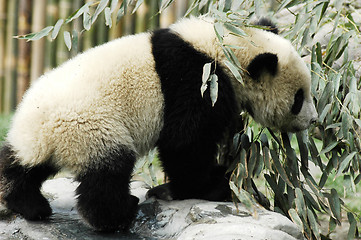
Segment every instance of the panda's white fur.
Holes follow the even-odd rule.
[[[15,115],[8,135],[7,140],[13,147],[21,164],[31,166],[39,164],[51,157],[58,166],[71,168],[76,171],[83,168],[90,156],[97,156],[120,144],[125,145],[139,154],[145,154],[149,149],[153,148],[162,127],[162,119],[163,99],[160,87],[159,79],[154,69],[154,61],[151,54],[150,33],[137,34],[139,35],[125,37],[94,48],[79,55],[57,68],[49,72],[36,81],[27,92]]]
[[[78,211],[94,228],[105,231],[128,228],[135,214],[137,199],[129,194],[129,181],[135,159],[157,146],[165,170],[170,177],[172,194],[177,198],[202,198],[212,200],[223,200],[230,194],[224,169],[213,165],[217,144],[242,107],[250,111],[255,120],[266,126],[279,128],[283,131],[305,130],[316,118],[317,114],[310,95],[310,74],[305,64],[288,41],[272,33],[260,29],[244,28],[248,37],[237,37],[225,31],[224,44],[240,46],[234,51],[244,69],[243,75],[244,85],[239,83],[224,64],[226,59],[214,31],[212,19],[200,17],[182,20],[166,29],[124,37],[86,51],[39,78],[26,93],[14,116],[5,144],[0,151],[0,199],[11,209],[22,214],[26,219],[43,219],[51,214],[50,206],[39,190],[41,183],[50,175],[64,168],[71,170],[80,182],[78,189]],[[208,94],[201,98],[200,90],[202,67],[208,61],[213,62],[214,70],[219,76],[219,94],[215,106],[211,107]],[[300,111],[295,114],[290,113],[296,100],[295,94],[299,89],[303,91]],[[271,62],[259,60],[255,66],[257,78],[247,71],[257,57],[263,55],[272,58]],[[263,69],[269,63],[273,66]]]

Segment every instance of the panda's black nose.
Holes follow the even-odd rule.
[[[310,124],[315,124],[317,122],[317,118],[313,118],[310,120]]]

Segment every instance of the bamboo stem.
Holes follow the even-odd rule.
[[[18,18],[16,12],[18,4],[17,0],[8,1],[7,12],[7,16],[6,39],[5,62],[5,73],[4,96],[4,107],[3,109],[5,114],[9,114],[15,108],[16,104],[16,70],[17,40],[12,37],[16,35],[17,23]]]
[[[35,41],[32,42],[31,53],[31,63],[30,80],[31,82],[35,80],[41,75],[43,74],[44,68],[44,54],[45,38]],[[46,0],[33,0],[33,7],[32,28],[31,32],[37,32],[44,28],[45,26]]]
[[[5,36],[6,32],[5,28],[6,10],[6,0],[0,0],[0,113],[3,112],[4,108],[4,104],[5,84],[5,65],[4,61],[5,57]]]

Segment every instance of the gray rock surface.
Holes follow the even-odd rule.
[[[0,239],[108,239],[214,239],[220,239],[225,240],[230,239],[255,240],[260,239],[288,240],[303,239],[302,232],[287,218],[277,213],[267,211],[261,208],[257,208],[257,217],[251,216],[241,204],[236,208],[233,203],[225,202],[212,202],[201,200],[167,201],[157,200],[153,198],[145,200],[145,194],[147,189],[142,182],[132,182],[132,193],[140,198],[141,203],[136,221],[129,234],[118,233],[106,234],[95,232],[81,220],[75,208],[75,201],[74,190],[78,184],[69,178],[57,178],[45,182],[42,189],[43,193],[49,200],[54,213],[49,221],[37,222],[30,222],[17,215],[13,215],[4,208],[0,208]]]

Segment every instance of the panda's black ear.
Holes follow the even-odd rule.
[[[273,76],[275,76],[277,72],[278,66],[278,58],[276,54],[270,53],[264,53],[257,55],[251,62],[247,68],[247,70],[249,74],[252,79],[258,80],[261,75],[266,72],[267,72]]]
[[[257,21],[254,23],[254,25],[261,26],[265,27],[265,30],[268,31],[272,32],[276,34],[278,34],[279,31],[277,27],[270,19],[262,17],[263,18],[261,18]]]

